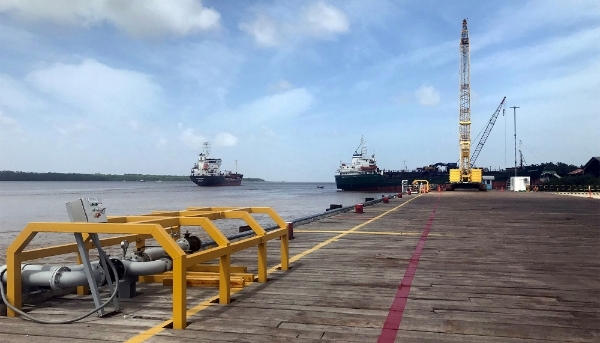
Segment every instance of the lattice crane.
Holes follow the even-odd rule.
[[[470,127],[471,123],[470,116],[470,45],[467,24],[467,20],[463,19],[460,45],[460,94],[459,103],[460,107],[459,118],[459,135],[460,155],[459,166],[461,182],[469,182],[471,169],[470,158]]]
[[[450,169],[450,182],[446,187],[447,190],[453,190],[457,187],[468,188],[478,188],[481,190],[485,190],[482,184],[482,170],[478,169],[472,168],[470,161],[470,149],[471,145],[470,130],[471,123],[470,112],[470,44],[466,18],[462,23],[462,29],[459,47],[460,55],[460,69],[459,74],[460,82],[459,91],[460,89],[459,102],[459,142],[460,150],[459,169]]]
[[[475,162],[485,143],[490,133],[502,108],[503,108],[506,97],[504,97],[496,110],[490,119],[480,140],[470,160],[471,167],[474,166]]]

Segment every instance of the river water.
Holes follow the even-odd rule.
[[[332,204],[340,204],[348,206],[363,202],[366,197],[380,198],[383,193],[348,192],[338,191],[334,183],[244,182],[241,186],[223,187],[199,187],[191,182],[83,182],[18,182],[0,182],[0,261],[4,261],[5,249],[29,222],[68,222],[69,218],[65,207],[65,203],[81,198],[96,197],[101,200],[108,216],[144,214],[160,210],[183,210],[190,206],[213,207],[272,207],[285,221],[323,212]],[[36,246],[56,243],[55,239],[44,239],[40,242],[38,236]],[[224,232],[228,235],[234,233],[231,227]],[[238,227],[236,222],[235,227],[236,234]],[[264,225],[271,224],[258,221]]]

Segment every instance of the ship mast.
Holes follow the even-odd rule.
[[[208,142],[204,142],[203,145],[206,158],[208,158],[210,151],[210,143]]]
[[[361,149],[361,153],[362,153],[364,149],[363,144],[364,146],[364,140],[362,134],[361,137],[361,141],[359,145],[355,151],[355,155],[358,154],[359,149]]]

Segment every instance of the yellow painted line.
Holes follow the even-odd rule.
[[[172,319],[169,320],[164,322],[152,328],[147,330],[132,338],[126,341],[126,343],[139,343],[144,341],[150,338],[163,331],[165,326],[167,326],[171,324],[172,323]]]
[[[353,231],[353,232],[342,230],[294,230],[294,233],[337,233],[358,234],[362,234],[385,235],[422,235],[422,232],[393,232],[371,231],[368,232],[364,231]]]
[[[301,253],[290,258],[290,263],[294,262],[303,257],[339,239],[350,233],[352,233],[376,220],[377,220],[394,211],[398,209],[411,201],[417,198],[418,196],[412,198],[393,208],[363,223],[358,225],[347,231],[345,231],[323,242],[318,244],[312,248],[308,249]],[[280,265],[276,265],[268,270],[268,274],[273,272],[280,268]]]
[[[360,228],[396,210],[420,196],[418,195],[401,204],[363,223],[358,225],[347,231],[341,231],[338,235],[318,244],[312,248],[308,249],[301,253],[290,258],[289,262],[291,263],[337,240],[350,233],[363,233],[361,232],[355,232]],[[156,335],[164,330],[166,326],[172,324],[172,318],[133,337],[124,343],[140,343]],[[214,301],[218,299],[218,294],[200,303],[186,312],[188,318],[212,305]],[[280,264],[279,264],[267,270],[267,276],[280,268]],[[230,294],[233,295],[244,288],[232,288]],[[254,282],[246,283],[246,287],[252,284]]]

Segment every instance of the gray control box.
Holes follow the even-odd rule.
[[[72,222],[88,222],[103,223],[108,222],[105,213],[105,209],[102,204],[98,198],[81,198],[71,202],[66,203],[67,210],[69,217]]]

